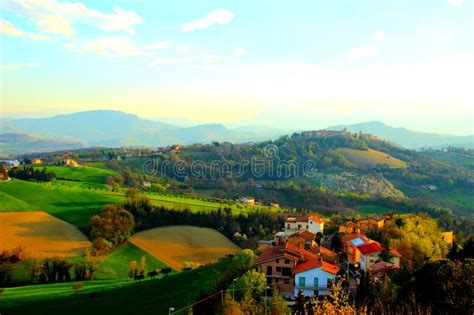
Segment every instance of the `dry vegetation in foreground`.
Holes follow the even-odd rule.
[[[171,226],[151,229],[136,234],[128,241],[154,255],[159,260],[176,270],[182,270],[183,268],[201,265],[215,262],[219,259],[227,255],[236,253],[240,248],[223,235],[217,231],[209,228],[204,228],[189,226]]]
[[[91,246],[86,236],[82,233],[74,226],[50,215],[42,211],[34,211],[30,212],[0,212],[0,250],[9,250],[19,246],[23,247],[25,251],[25,256],[34,258],[68,257],[82,255],[85,249]]]

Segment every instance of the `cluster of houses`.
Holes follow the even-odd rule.
[[[318,244],[317,240],[324,229],[324,220],[315,214],[306,216],[291,216],[286,218],[284,231],[277,233],[274,241],[263,241],[258,244],[263,251],[256,261],[258,271],[265,274],[269,285],[277,286],[284,297],[294,298],[300,290],[303,295],[310,296],[327,295],[339,272],[338,254]],[[393,248],[384,249],[380,243],[365,236],[368,231],[382,229],[386,221],[392,219],[391,215],[372,215],[356,222],[348,222],[338,227],[342,239],[344,251],[347,255],[347,263],[353,270],[362,270],[367,273],[374,282],[391,276],[393,272],[400,268],[400,253]],[[383,261],[381,253],[385,250],[389,251],[390,255],[384,257],[390,257],[389,261]]]
[[[256,262],[257,270],[266,275],[268,285],[276,286],[284,297],[293,297],[297,295],[300,290],[305,296],[323,295],[327,295],[334,281],[339,270],[337,263],[337,254],[326,248],[317,244],[316,239],[317,233],[322,232],[324,228],[324,220],[316,215],[311,215],[307,216],[289,217],[286,219],[284,232],[278,232],[272,245],[268,243],[262,243],[263,252],[258,258]]]

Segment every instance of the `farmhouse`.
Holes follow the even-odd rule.
[[[64,165],[71,167],[78,167],[78,165],[77,161],[74,160],[69,158],[65,158],[67,159],[64,159]]]
[[[304,247],[302,248],[308,249],[312,248],[316,246],[315,235],[307,230],[302,230],[304,231],[297,232],[288,236],[287,241],[292,244],[299,247]]]
[[[295,297],[301,289],[302,294],[306,296],[312,296],[327,295],[331,287],[335,280],[338,270],[337,266],[324,261],[321,259],[315,259],[299,264],[294,270],[295,285],[293,293]]]
[[[373,265],[381,260],[380,255],[383,249],[381,244],[363,235],[359,234],[352,234],[344,238],[344,244],[348,257],[350,263],[355,265],[359,265],[361,270],[367,271],[372,270]],[[390,248],[390,252],[392,255],[391,263],[398,267],[400,266],[400,258],[401,256],[399,252],[392,248]]]
[[[251,197],[242,197],[240,200],[241,203],[248,205],[255,205],[255,198]]]
[[[323,233],[324,225],[324,220],[316,215],[310,215],[308,216],[292,216],[287,218],[285,222],[285,233],[289,235],[300,231],[307,230],[315,235],[319,232]]]
[[[258,258],[256,262],[257,268],[258,271],[266,274],[268,284],[273,284],[278,287],[281,293],[291,295],[293,291],[294,284],[292,280],[292,272],[299,262],[307,261],[318,258],[318,256],[308,251],[298,247],[288,242],[287,244],[275,246],[264,251]]]
[[[42,160],[39,158],[33,158],[32,160],[32,164],[36,165],[41,164],[42,164]]]
[[[305,290],[305,294],[309,296],[316,294],[322,295],[327,294],[328,286],[337,274],[338,270],[337,266],[333,263],[324,260],[320,250],[305,250],[302,245],[297,246],[289,242],[288,243],[265,249],[256,262],[258,271],[265,274],[267,278],[267,283],[275,285],[284,296],[291,296],[298,292],[299,289]],[[306,280],[298,280],[308,277],[308,281],[306,286]],[[299,277],[297,281],[295,277]],[[332,280],[328,282],[328,278]],[[311,285],[309,279],[311,278]],[[317,285],[314,284],[316,280]]]

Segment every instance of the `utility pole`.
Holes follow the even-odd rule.
[[[220,292],[221,296],[221,304],[224,305],[224,298],[223,291],[221,288]]]
[[[267,290],[270,289],[270,286],[266,286],[265,291],[265,315],[267,315]]]
[[[235,299],[235,283],[237,279],[234,278],[233,280],[232,291],[232,295],[234,301]]]

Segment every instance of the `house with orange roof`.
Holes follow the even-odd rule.
[[[300,246],[302,245],[304,249],[310,249],[316,246],[315,235],[307,230],[304,230],[299,232],[291,234],[291,235],[287,237],[287,241],[299,247]]]
[[[32,160],[32,164],[36,165],[41,164],[42,164],[42,160],[41,159],[37,157],[38,158],[33,158]]]
[[[319,256],[311,252],[306,250],[301,246],[297,246],[287,242],[286,244],[280,245],[266,249],[262,253],[257,259],[256,263],[258,272],[265,274],[269,285],[273,285],[277,287],[283,295],[291,295],[293,292],[294,283],[293,278],[293,271],[297,266],[298,264],[319,258]]]
[[[293,295],[297,296],[300,290],[304,296],[312,296],[327,295],[335,279],[338,272],[338,267],[334,264],[326,262],[320,257],[319,258],[304,262],[299,264],[293,271],[294,277],[294,290]]]
[[[376,262],[381,261],[380,256],[383,249],[381,244],[369,238],[362,234],[352,234],[344,237],[343,240],[346,252],[348,256],[349,262],[352,264],[358,264],[362,270],[367,271],[372,269],[372,267]],[[392,254],[392,258],[390,262],[399,267],[401,254],[393,248],[390,248],[390,253]]]
[[[305,230],[307,230],[315,235],[319,232],[323,233],[324,225],[324,220],[317,215],[313,214],[308,216],[292,216],[288,217],[285,221],[285,234],[291,234]]]

